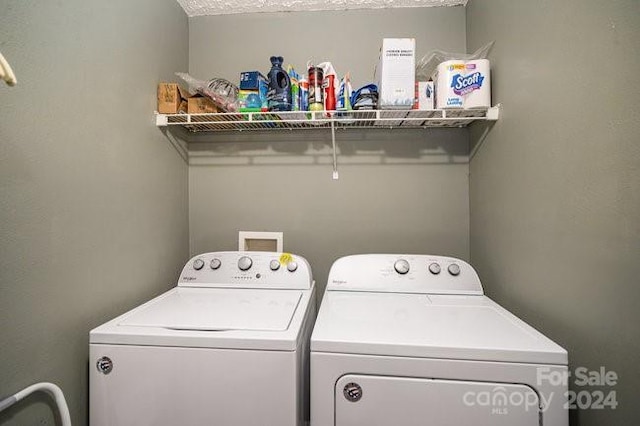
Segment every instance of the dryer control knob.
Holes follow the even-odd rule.
[[[193,268],[196,270],[201,270],[204,266],[204,261],[201,259],[197,259],[193,261]]]
[[[251,258],[247,256],[242,256],[238,261],[238,268],[243,271],[249,270],[251,268],[252,264],[252,260]]]
[[[439,264],[434,262],[435,263],[431,263],[428,268],[431,273],[435,275],[439,274],[441,272],[441,268]]]
[[[280,267],[280,263],[279,261],[274,259],[275,260],[271,260],[270,265],[270,269],[273,271],[277,271]]]
[[[456,276],[460,274],[460,268],[458,264],[453,263],[448,266],[448,270],[451,275]]]
[[[297,270],[298,266],[297,262],[293,261],[290,261],[287,265],[287,270],[291,272],[295,272]]]
[[[400,259],[395,262],[394,267],[395,271],[400,274],[403,275],[408,273],[410,269],[410,265],[409,265],[408,261],[407,261],[403,259]]]
[[[210,263],[210,267],[211,269],[216,270],[220,268],[221,266],[221,260],[217,258],[213,258]]]

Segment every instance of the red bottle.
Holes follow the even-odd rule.
[[[324,84],[323,84],[325,91],[325,110],[330,111],[334,111],[336,107],[335,84],[334,79],[335,81],[335,75],[329,75],[324,78]]]

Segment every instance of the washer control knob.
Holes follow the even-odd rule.
[[[410,268],[409,262],[403,259],[400,259],[395,262],[394,267],[396,272],[402,275],[406,274],[409,272]]]
[[[277,271],[280,267],[280,263],[279,261],[274,259],[275,260],[271,260],[270,265],[270,269],[273,271]]]
[[[439,264],[434,262],[435,263],[431,263],[428,268],[431,273],[435,275],[439,274],[441,272],[441,268]]]
[[[298,266],[297,262],[293,261],[291,261],[287,263],[287,270],[290,272],[294,272],[297,270]]]
[[[250,257],[246,256],[242,256],[238,261],[238,268],[243,271],[249,270],[251,268],[252,264],[252,260]]]
[[[211,260],[210,264],[210,268],[214,270],[216,270],[220,268],[221,264],[221,260],[217,258],[215,258]]]
[[[196,270],[201,270],[204,266],[204,261],[201,259],[195,259],[193,262],[193,268]]]
[[[460,274],[460,268],[458,264],[454,263],[448,266],[448,270],[449,272],[452,276],[456,276]]]

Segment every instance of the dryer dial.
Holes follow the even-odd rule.
[[[211,260],[210,264],[210,268],[214,270],[216,270],[220,268],[221,264],[221,260],[217,258],[215,258]]]
[[[280,263],[279,261],[274,259],[275,260],[271,260],[270,265],[270,269],[273,271],[277,271],[280,267]]]

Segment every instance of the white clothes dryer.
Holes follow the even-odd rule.
[[[91,331],[90,336],[90,426],[301,426],[308,421],[308,397],[309,339],[315,317],[315,289],[310,266],[303,257],[288,254],[260,252],[215,252],[195,256],[184,267],[175,288]]]
[[[482,286],[475,270],[466,262],[451,257],[417,255],[358,255],[341,258],[333,264],[311,339],[311,426],[318,426],[564,426],[568,426],[567,395],[567,352],[559,346],[484,295]]]

